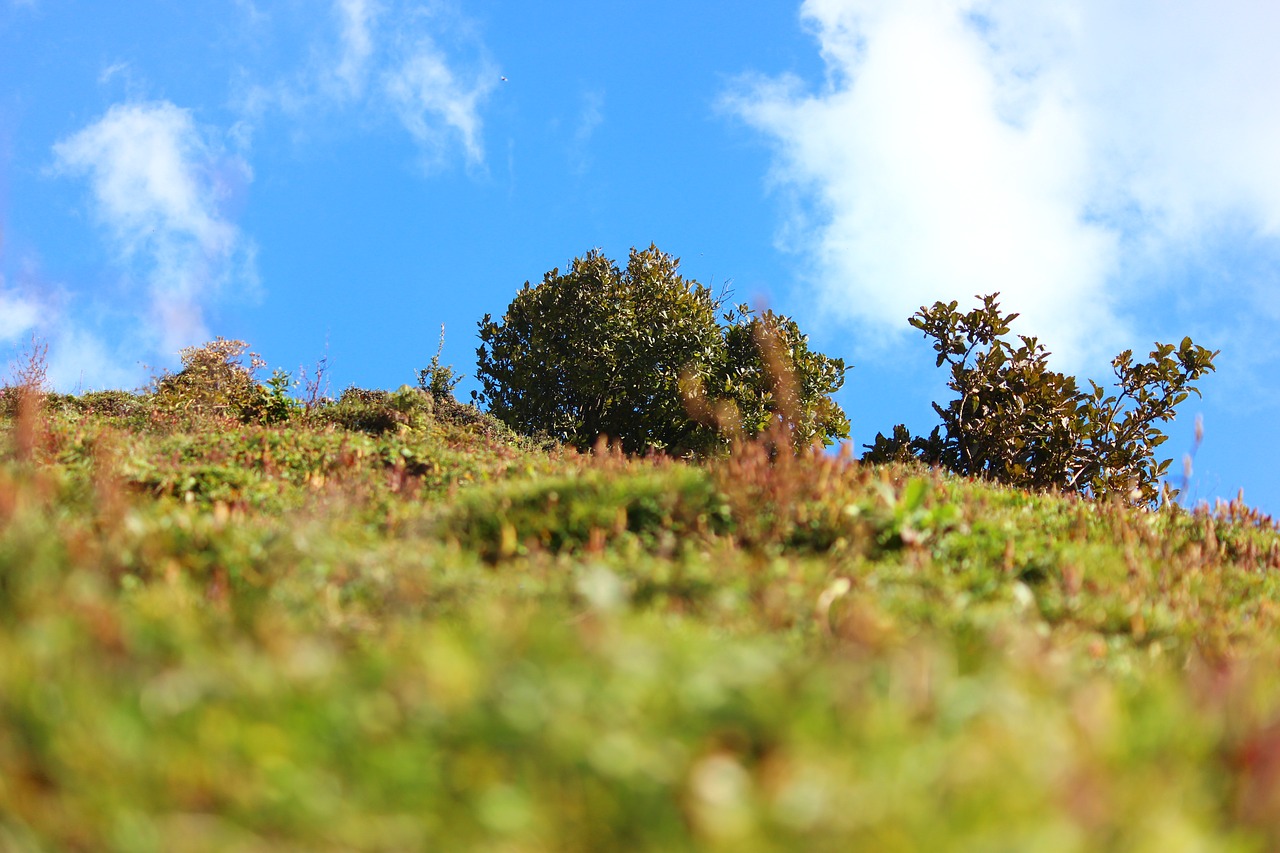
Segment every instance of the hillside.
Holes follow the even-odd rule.
[[[703,465],[544,448],[448,401],[370,394],[271,426],[247,426],[215,414],[159,409],[145,399],[114,393],[48,398],[41,411],[8,412],[0,436],[0,851],[805,850],[1267,850],[1280,844],[1280,534],[1242,505],[1154,512],[996,487],[910,467],[873,467],[826,455],[773,460],[760,445]]]

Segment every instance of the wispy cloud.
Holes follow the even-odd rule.
[[[41,316],[41,308],[36,300],[7,288],[4,277],[0,275],[0,345],[12,345],[31,333],[36,328]]]
[[[98,389],[124,389],[140,387],[146,383],[145,368],[140,360],[141,352],[130,347],[133,341],[106,337],[92,330],[72,322],[60,324],[53,330],[49,348],[48,378],[53,387],[70,391],[84,391]]]
[[[1041,335],[1068,360],[1085,359],[1127,337],[1124,305],[1135,297],[1122,282],[1157,279],[1160,267],[1223,238],[1224,230],[1280,235],[1280,115],[1274,108],[1274,80],[1280,79],[1280,6],[1242,2],[1208,6],[1186,0],[1118,4],[1098,0],[1036,5],[1010,0],[807,0],[800,13],[818,40],[828,77],[816,87],[793,77],[747,80],[725,101],[730,110],[764,133],[776,150],[771,182],[794,200],[794,216],[779,240],[815,259],[812,275],[824,305],[874,334],[904,328],[903,319],[922,303],[1000,290],[1008,306],[1023,313],[1022,330]]]
[[[99,73],[98,82],[101,84],[106,84],[112,81],[117,75],[128,74],[130,67],[129,62],[119,61],[106,67]]]
[[[348,94],[355,95],[363,90],[370,60],[375,50],[373,28],[381,8],[372,0],[335,0],[335,10],[340,22],[339,40],[341,48],[338,61],[333,70],[333,76],[345,89]]]
[[[604,94],[599,91],[590,91],[583,94],[583,104],[569,150],[571,165],[575,174],[584,174],[592,163],[589,151],[590,142],[596,131],[604,121]]]
[[[127,388],[140,386],[146,380],[141,358],[152,355],[154,342],[142,342],[139,335],[118,329],[111,334],[103,334],[101,327],[107,312],[82,310],[83,316],[71,313],[74,308],[84,309],[88,300],[82,293],[78,298],[63,287],[43,280],[38,263],[28,257],[22,262],[15,286],[7,286],[4,276],[0,276],[0,354],[0,371],[6,363],[10,374],[30,356],[29,342],[32,338],[47,346],[47,378],[53,388],[61,390],[88,390],[96,388]]]
[[[149,300],[146,312],[151,338],[166,353],[208,337],[204,313],[228,288],[248,289],[256,285],[252,244],[222,212],[223,205],[246,186],[253,176],[246,162],[223,151],[209,131],[198,128],[190,112],[167,102],[121,104],[111,108],[102,118],[54,146],[57,169],[63,173],[88,178],[93,212],[125,267],[145,279]]]
[[[500,79],[496,69],[484,62],[466,78],[456,74],[432,38],[422,35],[412,42],[398,65],[385,76],[385,89],[395,107],[400,120],[420,145],[429,166],[439,165],[454,140],[461,145],[469,165],[481,165],[484,159],[479,108]]]
[[[322,118],[328,122],[339,112],[358,111],[364,119],[392,116],[419,145],[428,168],[439,168],[458,152],[471,168],[484,163],[482,107],[501,78],[471,23],[448,3],[419,4],[394,0],[332,0],[323,26],[309,33],[314,42],[306,66],[277,82],[248,84],[240,99],[248,130],[270,112],[279,111],[301,126]]]

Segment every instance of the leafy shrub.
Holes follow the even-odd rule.
[[[51,413],[64,413],[80,421],[110,422],[115,426],[137,431],[144,430],[150,426],[153,409],[151,400],[144,394],[120,390],[87,391],[79,395],[50,393],[45,396],[45,407]]]
[[[958,395],[944,407],[933,404],[943,423],[927,437],[913,437],[904,425],[895,426],[891,438],[879,433],[864,458],[875,463],[913,458],[969,476],[977,476],[1020,487],[1070,491],[1093,496],[1115,495],[1138,504],[1153,504],[1160,496],[1159,480],[1171,463],[1155,461],[1155,449],[1167,439],[1158,424],[1173,419],[1176,407],[1199,388],[1192,384],[1214,369],[1215,353],[1184,338],[1178,346],[1156,343],[1147,362],[1135,362],[1129,349],[1112,359],[1117,389],[1114,394],[1090,380],[1088,391],[1079,389],[1076,378],[1048,369],[1048,351],[1033,337],[1021,336],[1018,347],[1005,339],[1017,314],[1001,314],[996,293],[982,298],[982,306],[962,315],[954,301],[921,308],[908,322],[934,341],[938,366],[949,363],[952,375],[947,385]]]
[[[350,387],[343,391],[338,400],[319,406],[316,411],[319,420],[350,431],[379,435],[397,429],[399,422],[396,411],[390,405],[391,392]]]
[[[34,394],[20,386],[5,386],[0,388],[0,417],[11,419],[16,418],[28,400],[38,402],[43,399],[43,395]]]
[[[141,396],[122,390],[88,391],[78,397],[69,397],[69,401],[81,414],[118,418],[130,418],[145,410],[145,401]]]
[[[265,366],[265,362],[258,354],[249,352],[246,342],[219,337],[199,347],[185,347],[179,354],[183,366],[179,373],[162,375],[155,383],[153,401],[159,409],[183,414],[224,416],[247,422],[276,423],[287,419],[299,406],[288,395],[290,380],[288,372],[277,369],[263,386],[255,380],[254,374]],[[249,360],[247,367],[242,361],[247,353]]]
[[[656,448],[674,454],[703,453],[725,445],[738,428],[752,436],[777,416],[793,421],[796,440],[828,442],[848,434],[848,418],[829,397],[843,384],[844,362],[809,350],[807,339],[790,319],[767,312],[759,317],[743,305],[724,314],[725,327],[717,319],[721,304],[705,286],[679,275],[678,260],[652,246],[643,250],[632,249],[625,270],[596,250],[573,260],[568,271],[550,270],[536,287],[526,282],[499,322],[486,315],[479,323],[478,377],[491,413],[524,435],[543,433],[583,450],[603,435],[618,440],[629,454]],[[773,347],[760,346],[765,336],[777,338]]]
[[[249,408],[250,419],[269,424],[279,423],[287,420],[302,407],[289,395],[291,380],[289,373],[278,367],[268,379],[264,386],[258,386],[256,395]]]
[[[818,441],[826,445],[849,435],[849,421],[842,408],[829,397],[844,384],[845,361],[810,350],[807,339],[793,319],[767,310],[757,315],[743,303],[726,315],[730,324],[724,329],[725,357],[712,391],[721,397],[717,407],[728,414],[716,417],[717,425],[745,438],[762,436],[774,425],[786,431],[794,447],[805,450]],[[686,405],[693,403],[687,396]]]
[[[402,385],[396,392],[392,393],[388,401],[391,408],[400,415],[400,423],[411,428],[420,426],[425,419],[429,418],[434,414],[435,406],[435,399],[431,392],[427,390],[406,385]]]
[[[375,435],[399,430],[420,428],[435,415],[437,401],[429,391],[403,384],[396,392],[348,387],[337,400],[325,403],[315,410],[314,418],[320,422],[334,425],[343,429]]]
[[[241,409],[249,405],[254,395],[253,372],[265,365],[259,356],[249,352],[250,363],[247,368],[241,361],[249,346],[245,342],[218,338],[199,347],[185,347],[179,354],[183,368],[176,374],[164,374],[155,383],[154,400],[160,408],[186,410],[238,416]]]
[[[454,368],[450,365],[442,365],[440,360],[443,352],[445,327],[442,323],[440,333],[439,346],[428,367],[417,370],[416,374],[419,388],[429,392],[435,397],[439,399],[452,396],[454,390],[464,376],[455,373]]]

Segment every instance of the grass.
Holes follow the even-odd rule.
[[[545,449],[442,406],[399,419],[301,417],[273,427],[153,411],[145,397],[84,395],[5,418],[0,438],[0,851],[798,850],[1268,850],[1280,846],[1280,538],[1270,521],[1239,505],[1158,512],[999,488],[916,468],[875,468],[828,456],[772,459],[760,446],[702,465]]]

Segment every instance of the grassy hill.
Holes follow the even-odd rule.
[[[0,851],[806,850],[1267,850],[1280,846],[1280,543],[1272,523],[1239,505],[1155,512],[993,487],[914,468],[874,468],[831,456],[771,459],[762,446],[701,465],[570,452],[536,445],[451,402],[366,393],[268,428],[116,393],[47,398],[42,411],[8,412],[0,434]]]

